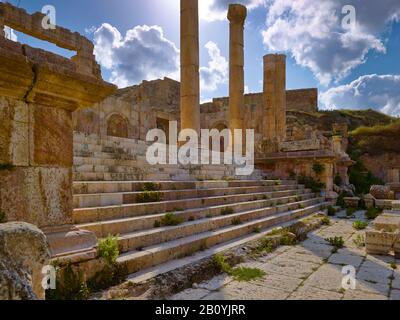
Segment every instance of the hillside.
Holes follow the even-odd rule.
[[[315,113],[297,112],[289,112],[288,117],[288,123],[300,126],[308,125],[319,130],[327,132],[331,131],[333,123],[347,123],[349,130],[349,143],[347,152],[356,163],[349,170],[350,183],[354,185],[356,189],[356,194],[361,195],[369,192],[371,185],[378,184],[383,184],[387,177],[387,170],[391,167],[400,167],[400,141],[398,137],[400,136],[400,120],[372,110],[336,110],[332,111],[323,111]]]
[[[395,153],[400,154],[400,121],[398,121],[388,125],[379,125],[372,127],[360,127],[350,133],[353,140],[353,144],[359,149],[361,154],[368,154],[372,156],[377,156],[382,155],[386,153]]]
[[[369,127],[380,125],[387,125],[398,119],[370,109],[366,110],[344,110],[322,111],[314,113],[302,112],[294,112],[292,111],[288,112],[288,123],[291,124],[296,123],[302,126],[307,125],[314,127],[319,130],[326,131],[332,130],[332,123],[347,123],[350,132],[362,126]]]

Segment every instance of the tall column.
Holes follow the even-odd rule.
[[[286,139],[286,55],[276,54],[272,54],[264,56],[264,105],[265,109],[264,128],[264,139],[272,144],[272,151],[279,151],[279,143]]]
[[[238,129],[244,129],[243,118],[244,96],[244,25],[247,14],[247,10],[245,6],[238,4],[229,4],[228,19],[230,22],[230,63],[229,86],[229,125],[231,130]]]
[[[199,69],[199,25],[198,4],[198,0],[181,0],[181,78],[181,104],[180,108],[181,114],[181,129],[193,129],[199,132],[200,130],[200,117],[199,94],[200,90]]]

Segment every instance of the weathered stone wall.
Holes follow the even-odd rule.
[[[286,91],[287,109],[289,111],[317,112],[318,112],[318,89],[314,88],[309,89],[289,90]]]
[[[376,156],[366,154],[361,156],[361,160],[367,169],[372,172],[374,176],[378,177],[386,183],[399,183],[400,181],[391,181],[397,176],[393,177],[393,170],[397,169],[396,170],[400,169],[400,155],[392,153],[385,153],[387,154]]]
[[[89,109],[79,110],[73,114],[74,131],[82,133],[98,135],[100,137],[114,136],[124,138],[145,140],[147,132],[152,129],[157,128],[157,119],[172,120],[179,122],[179,83],[165,77],[164,80],[146,81],[139,85],[119,90],[113,95]],[[127,133],[126,137],[122,134],[124,130],[117,125],[118,122],[124,124],[125,120],[127,124]],[[116,135],[112,129],[110,126],[118,129]]]
[[[4,214],[7,221],[23,221],[37,226],[46,234],[52,256],[58,259],[71,252],[78,252],[87,259],[89,253],[96,256],[95,247],[97,243],[95,235],[80,230],[72,226],[72,176],[73,154],[73,131],[72,112],[79,108],[84,108],[99,102],[115,91],[116,87],[102,80],[99,67],[94,58],[93,45],[89,40],[76,33],[60,27],[51,31],[43,29],[41,23],[44,14],[38,13],[30,15],[23,10],[6,3],[0,3],[0,24],[53,43],[64,48],[77,51],[77,55],[70,59],[6,39],[0,32],[0,177],[0,211]]]

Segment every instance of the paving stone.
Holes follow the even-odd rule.
[[[394,257],[390,256],[371,255],[367,255],[365,261],[362,266],[365,267],[371,268],[382,267],[388,268],[389,267],[391,263],[395,261]]]
[[[396,289],[400,290],[400,274],[395,271],[394,278],[392,282],[392,286],[395,290]]]
[[[324,239],[335,237],[341,237],[346,241],[351,238],[352,234],[353,233],[349,233],[336,230],[328,230],[320,233],[319,236]]]
[[[390,263],[395,261],[394,257],[387,257],[367,255],[364,249],[360,249],[351,244],[355,236],[361,232],[355,232],[352,227],[352,220],[340,220],[333,225],[311,234],[306,241],[296,246],[288,247],[282,247],[273,253],[249,262],[240,265],[264,270],[267,274],[264,278],[249,282],[239,282],[232,280],[227,276],[219,276],[199,286],[203,289],[213,290],[200,299],[209,300],[232,300],[236,299],[279,300],[285,299],[294,300],[387,300],[389,297],[394,300],[400,300],[400,270],[394,270],[390,269]],[[356,289],[343,291],[342,286],[343,277],[342,270],[342,265],[352,265],[358,269],[357,275]],[[332,255],[332,247],[328,245],[322,236],[328,233],[337,236],[343,235],[346,240],[347,246]],[[390,293],[390,284],[392,284],[393,289]],[[329,258],[328,262],[324,263],[325,258]]]
[[[275,274],[270,274],[265,276],[262,280],[259,280],[255,281],[256,284],[268,287],[272,289],[276,289],[288,292],[290,293],[296,290],[303,281],[302,279],[298,279],[291,277],[283,275]]]
[[[198,287],[202,289],[208,290],[211,291],[215,291],[221,288],[231,282],[233,279],[227,275],[223,274],[225,275],[220,275],[206,282],[201,283]]]
[[[343,294],[336,292],[328,291],[313,287],[308,286],[304,286],[300,288],[289,297],[288,300],[341,300]]]
[[[351,252],[342,250],[342,251],[332,255],[329,259],[328,262],[331,264],[346,266],[350,265],[355,267],[356,269],[360,266],[364,259],[364,257],[357,255],[356,255]]]
[[[345,242],[345,247],[364,256],[366,255],[365,240],[365,232],[356,232],[346,241]],[[361,247],[357,244],[354,242],[358,240],[358,236],[362,236],[364,241],[364,246]]]
[[[204,297],[203,300],[283,300],[288,297],[289,293],[281,290],[274,289],[253,283],[238,282],[234,282],[229,284],[217,292],[214,292]]]
[[[378,294],[388,296],[390,289],[389,282],[388,284],[378,283],[368,281],[360,279],[357,279],[356,285],[356,289],[362,291],[369,293]]]
[[[328,244],[326,240],[319,235],[317,234],[310,234],[309,236],[308,234],[307,241],[309,242],[325,244]]]
[[[332,248],[330,245],[326,244],[312,242],[308,240],[306,240],[306,241],[302,243],[302,247],[307,250],[308,250],[313,254],[322,258],[323,259],[328,258],[331,254]]]
[[[392,290],[391,294],[390,295],[390,300],[396,300],[396,301],[400,300],[400,290]]]
[[[294,247],[285,253],[285,255],[289,258],[299,261],[310,262],[310,263],[321,264],[323,263],[324,258],[314,254],[310,251],[301,247],[302,246],[298,246]]]
[[[392,270],[388,267],[380,267],[382,266],[374,267],[365,267],[363,264],[357,273],[357,279],[364,280],[368,282],[375,283],[385,284],[389,284],[391,280],[389,279],[393,274],[393,270]]]
[[[303,279],[309,276],[319,265],[312,263],[301,261],[297,261],[292,259],[282,258],[280,256],[275,259],[259,267],[263,270],[268,274],[273,273],[284,275],[294,278]]]
[[[211,292],[209,291],[204,289],[198,288],[200,289],[188,289],[177,294],[171,297],[170,300],[183,301],[188,300],[190,301],[195,300],[199,300],[203,298]]]
[[[349,290],[345,292],[343,300],[388,300],[388,297],[384,295],[371,293],[362,291],[360,290]]]
[[[342,289],[342,280],[344,275],[342,273],[342,267],[328,264],[322,266],[315,272],[304,282],[304,286],[318,288],[322,290],[338,292]]]

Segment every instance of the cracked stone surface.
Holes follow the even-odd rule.
[[[362,220],[363,213],[358,212],[355,219],[349,219],[333,218],[330,226],[325,226],[320,229],[310,233],[307,240],[295,246],[282,246],[272,253],[264,256],[250,259],[239,266],[262,269],[266,274],[263,278],[248,282],[240,282],[235,280],[227,275],[221,275],[172,297],[174,299],[183,299],[224,300],[334,300],[400,300],[400,261],[390,256],[375,256],[367,255],[364,248],[359,246],[355,241],[360,236],[364,236],[364,231],[356,231],[352,226],[355,220]],[[353,266],[356,273],[355,288],[346,290],[342,287],[344,266]],[[345,241],[345,248],[339,249],[336,253],[332,253],[332,246],[324,239],[337,236],[342,237]],[[393,269],[393,263],[397,263],[397,269]]]

